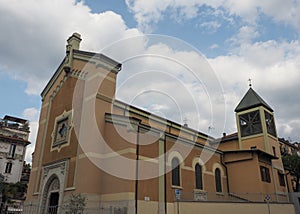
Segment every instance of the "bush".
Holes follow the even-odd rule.
[[[65,208],[66,208],[66,213],[69,214],[82,214],[85,208],[86,204],[85,199],[86,201],[86,198],[80,194],[72,194]]]

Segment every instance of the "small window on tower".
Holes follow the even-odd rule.
[[[260,114],[258,110],[255,111],[240,115],[239,118],[240,127],[241,131],[241,136],[244,137],[249,136],[254,134],[258,134],[262,133],[262,126],[260,116]]]
[[[265,119],[267,130],[268,133],[273,136],[276,137],[276,132],[274,118],[272,114],[271,114],[266,111],[265,112]]]

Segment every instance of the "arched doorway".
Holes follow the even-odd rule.
[[[59,209],[59,195],[60,185],[59,180],[57,176],[53,175],[48,180],[44,188],[43,199],[42,205],[41,208],[42,209],[40,213],[43,213],[57,214]]]

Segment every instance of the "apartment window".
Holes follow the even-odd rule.
[[[275,157],[276,155],[276,150],[274,146],[272,146],[273,154]]]
[[[268,168],[263,166],[260,166],[261,177],[262,181],[270,183],[271,182],[270,173]]]
[[[280,186],[285,186],[285,181],[284,174],[278,171],[278,175],[279,181]]]
[[[175,158],[172,159],[172,185],[175,186],[180,186],[180,166],[179,159],[175,157]]]
[[[202,166],[201,168],[200,164],[197,163],[195,167],[195,173],[196,185],[196,189],[203,189],[202,174]]]
[[[8,155],[8,158],[14,158],[15,154],[16,146],[15,144],[11,144],[10,147]]]
[[[12,164],[13,163],[9,162],[6,164],[5,173],[11,173],[12,168]]]
[[[221,172],[219,168],[216,168],[215,173],[215,178],[216,192],[222,192],[221,176]]]

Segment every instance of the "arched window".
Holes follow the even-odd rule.
[[[200,164],[197,163],[195,166],[195,175],[196,185],[196,189],[203,189],[202,174],[202,166],[201,168]]]
[[[175,186],[180,186],[180,166],[179,159],[175,157],[175,158],[172,159],[172,185]]]
[[[215,173],[215,178],[216,192],[222,192],[221,176],[221,173],[219,168],[216,168]]]

